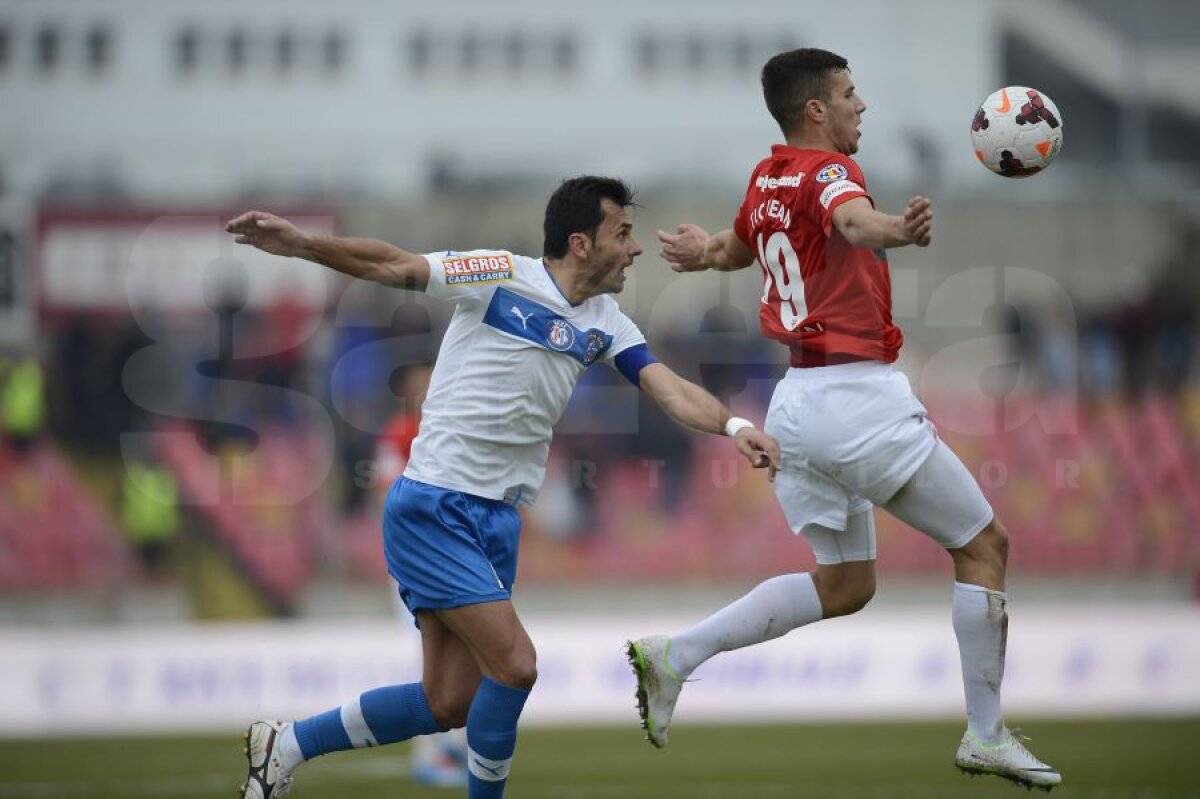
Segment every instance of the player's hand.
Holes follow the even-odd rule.
[[[910,242],[920,247],[927,247],[931,241],[931,230],[933,214],[930,199],[917,195],[910,200],[903,214],[903,228]]]
[[[771,436],[754,428],[748,427],[739,431],[734,439],[734,443],[739,452],[746,457],[754,468],[768,468],[768,479],[772,481],[780,466],[780,450],[778,442]]]
[[[258,211],[249,211],[228,222],[225,228],[227,232],[234,234],[236,243],[247,244],[274,255],[289,256],[297,256],[303,251],[305,235],[291,223],[284,219],[269,213]]]
[[[678,225],[676,234],[671,234],[661,229],[657,230],[657,236],[663,246],[660,254],[662,258],[670,264],[672,269],[677,272],[701,271],[707,268],[704,263],[705,249],[710,235],[701,228],[692,224]]]

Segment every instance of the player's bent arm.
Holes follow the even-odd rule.
[[[734,417],[720,401],[703,388],[682,378],[662,363],[654,362],[643,367],[639,373],[639,387],[653,398],[666,413],[681,424],[702,432],[731,435],[738,451],[745,456],[754,467],[771,469],[768,477],[772,478],[780,463],[779,445],[772,437],[758,430],[749,421]]]
[[[833,224],[847,241],[854,247],[870,249],[883,249],[900,247],[920,242],[906,230],[904,217],[885,214],[875,209],[867,197],[859,196],[845,202],[834,209],[832,216]]]
[[[684,379],[659,361],[644,366],[639,373],[639,388],[649,395],[673,419],[683,425],[699,431],[715,434],[723,434],[727,420],[733,415],[718,399],[701,387]]]
[[[710,237],[705,246],[704,263],[708,268],[718,271],[736,271],[750,266],[756,259],[753,251],[736,235],[732,229],[725,229]]]
[[[373,281],[387,286],[423,291],[429,283],[430,269],[428,262],[423,255],[411,253],[381,240],[310,235],[306,235],[299,256],[356,278]]]
[[[674,234],[660,230],[656,233],[663,246],[661,255],[676,272],[694,272],[709,269],[720,271],[734,271],[745,267],[754,261],[754,254],[736,235],[731,229],[710,236],[705,230],[693,224],[686,223],[678,226]]]

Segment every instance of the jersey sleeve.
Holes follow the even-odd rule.
[[[761,162],[748,181],[743,202],[734,218],[732,228],[735,236],[751,250],[755,249],[752,239],[752,233],[749,220],[752,203],[752,189],[755,184],[755,180],[762,167]]]
[[[470,303],[487,301],[497,287],[515,279],[518,267],[518,258],[509,252],[498,250],[475,250],[464,252],[448,251],[424,254],[430,266],[430,278],[425,292],[431,296],[457,303]]]
[[[644,335],[634,322],[620,310],[615,301],[612,300],[610,329],[612,330],[612,343],[603,356],[603,361],[616,370],[635,386],[639,385],[638,375],[643,367],[658,360],[649,352]]]
[[[631,347],[646,343],[644,335],[635,323],[619,309],[615,301],[610,299],[610,317],[609,328],[612,332],[612,342],[603,357],[606,362],[612,363],[618,355]]]
[[[866,197],[873,203],[866,189],[864,176],[856,163],[848,157],[831,153],[831,156],[815,174],[813,188],[818,206],[818,213],[824,234],[828,237],[832,230],[832,213],[843,203],[858,197]]]

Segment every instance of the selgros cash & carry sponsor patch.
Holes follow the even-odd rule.
[[[489,283],[510,280],[514,277],[514,268],[512,258],[508,253],[497,253],[488,255],[447,257],[442,260],[447,285]]]

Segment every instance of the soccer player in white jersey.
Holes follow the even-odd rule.
[[[1003,723],[1000,698],[1007,629],[1005,580],[1008,539],[972,475],[937,435],[903,374],[893,368],[903,337],[893,322],[886,248],[930,244],[932,213],[928,199],[914,196],[900,217],[876,211],[859,166],[850,156],[857,152],[863,101],[857,96],[845,58],[823,50],[801,49],[773,56],[762,70],[763,98],[787,140],[756,166],[732,228],[712,236],[695,225],[681,225],[674,235],[660,231],[664,257],[676,271],[737,270],[759,262],[764,278],[760,315],[763,334],[790,347],[792,367],[775,389],[765,427],[780,441],[783,463],[773,485],[792,532],[805,535],[817,558],[814,572],[775,576],[707,619],[674,637],[656,636],[629,643],[628,652],[638,680],[639,705],[651,744],[662,748],[683,681],[702,663],[718,653],[776,638],[802,625],[859,611],[874,596],[876,546],[872,507],[878,506],[945,546],[956,569],[951,614],[961,656],[968,724],[955,763],[968,773],[992,773],[1029,787],[1052,788],[1062,780],[1058,772],[1033,756]]]
[[[291,789],[293,771],[304,761],[329,752],[391,743],[452,728],[467,727],[470,799],[502,797],[515,748],[518,719],[536,677],[535,650],[510,601],[516,570],[520,519],[516,507],[532,505],[544,476],[552,430],[584,369],[597,361],[609,365],[657,401],[679,423],[704,432],[730,435],[737,450],[758,468],[778,466],[778,444],[746,420],[735,417],[709,392],[683,379],[653,358],[640,331],[608,294],[622,291],[626,270],[641,251],[627,215],[633,197],[624,182],[585,175],[562,183],[546,207],[544,257],[536,259],[501,251],[443,252],[419,256],[382,241],[309,235],[270,213],[250,211],[226,225],[237,241],[277,255],[305,258],[349,275],[388,286],[423,291],[457,305],[441,346],[408,466],[391,488],[384,512],[384,543],[389,570],[420,626],[423,652],[422,682],[374,689],[338,708],[294,723],[258,721],[247,732],[248,777],[242,788],[244,799],[276,799]]]

